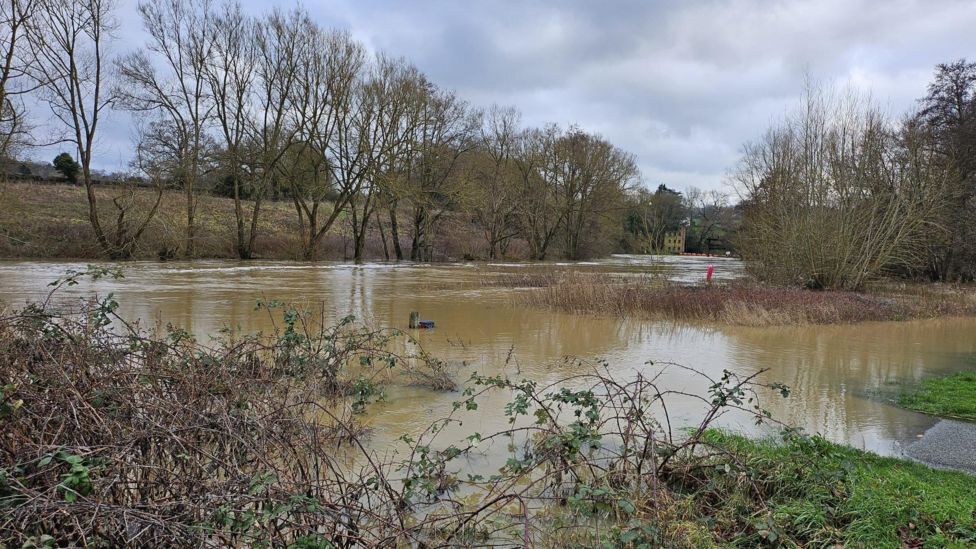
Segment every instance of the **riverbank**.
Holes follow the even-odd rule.
[[[935,284],[879,284],[863,292],[821,291],[761,285],[743,281],[710,284],[674,284],[660,277],[621,277],[563,272],[552,272],[529,275],[517,275],[486,281],[485,285],[527,289],[514,297],[519,304],[575,313],[598,314],[656,320],[758,327],[812,324],[841,324],[872,321],[898,321],[976,315],[976,287]]]
[[[98,247],[90,224],[84,187],[58,183],[0,181],[0,257],[14,259],[65,259],[102,260],[105,256]],[[236,240],[236,222],[233,199],[200,193],[196,210],[196,259],[237,259]],[[288,199],[263,201],[254,248],[255,259],[297,260],[301,258],[301,230],[294,204]],[[185,195],[179,189],[168,189],[163,192],[158,210],[134,250],[132,259],[155,259],[179,255],[186,227]],[[116,197],[126,209],[125,217],[131,230],[138,226],[156,202],[156,190],[144,187],[125,188],[109,186],[96,187],[100,217],[107,230],[114,229],[119,212],[113,202]],[[480,233],[469,224],[447,215],[436,241],[435,260],[459,259],[483,253]],[[318,260],[352,260],[354,250],[351,229],[345,217],[341,217],[323,238],[318,249]],[[375,225],[369,228],[365,248],[365,259],[381,260],[394,253],[389,226],[382,235]],[[406,233],[410,219],[407,212],[400,212],[401,248],[409,253],[411,243]],[[326,200],[320,207],[319,219],[332,209]],[[518,246],[513,246],[512,253],[519,253]]]
[[[702,482],[711,484],[717,524],[743,531],[735,540],[739,545],[889,547],[969,547],[976,541],[976,476],[954,471],[938,470],[917,462],[880,456],[813,437],[789,437],[786,442],[771,440],[752,440],[735,435],[714,431],[709,433],[712,442],[729,453],[715,458],[711,468],[702,469]],[[755,500],[764,501],[766,509],[756,510]]]

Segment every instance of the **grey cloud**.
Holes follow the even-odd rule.
[[[303,6],[324,25],[346,28],[371,48],[409,58],[441,86],[451,88],[480,107],[496,103],[517,105],[527,123],[575,123],[601,134],[637,155],[646,183],[720,188],[725,172],[736,162],[741,144],[756,137],[800,98],[806,72],[821,80],[852,84],[873,91],[874,98],[896,113],[909,109],[923,92],[936,63],[976,54],[976,2],[947,0],[810,0],[600,1],[384,1],[375,0],[305,1]],[[137,42],[135,10],[127,7],[120,11],[122,42]],[[271,9],[272,0],[244,0],[247,9],[257,14]],[[125,148],[129,135],[112,135],[105,144]],[[103,152],[104,162],[118,162],[119,153]],[[118,120],[105,131],[125,132]]]

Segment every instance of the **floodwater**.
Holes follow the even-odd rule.
[[[651,275],[687,282],[701,281],[708,263],[716,264],[716,278],[734,278],[742,273],[739,261],[721,258],[616,256],[602,261],[566,264],[453,264],[449,265],[300,263],[211,261],[122,263],[125,279],[88,282],[66,289],[59,298],[63,304],[83,296],[115,294],[122,317],[141,320],[143,326],[174,324],[204,337],[226,327],[248,333],[271,330],[268,313],[255,311],[256,300],[264,298],[321,307],[337,318],[352,314],[374,326],[406,329],[410,311],[436,322],[437,329],[415,333],[426,351],[458,365],[457,379],[462,382],[473,372],[517,376],[548,382],[586,371],[602,359],[620,377],[657,373],[665,361],[686,365],[719,379],[725,369],[745,375],[767,368],[762,380],[790,385],[793,394],[787,399],[764,393],[762,405],[777,419],[836,441],[894,456],[936,422],[931,418],[894,407],[885,395],[893,383],[917,382],[920,378],[971,368],[976,354],[976,318],[831,326],[756,328],[691,326],[562,313],[517,305],[514,293],[533,290],[502,288],[481,285],[479,281],[509,273],[556,268],[602,272],[620,276]],[[415,435],[432,420],[448,416],[460,394],[406,386],[389,387],[386,400],[372,406],[366,418],[373,428],[373,444],[379,448],[403,434]],[[14,308],[47,295],[47,285],[70,268],[83,269],[81,263],[0,261],[0,301]],[[450,428],[445,436],[460,438],[473,432],[488,433],[506,426],[500,411],[507,395],[499,395],[475,411],[462,414],[463,425]],[[682,370],[667,369],[661,379],[665,387],[704,395],[709,383]],[[701,407],[690,400],[671,403],[672,420],[679,425],[696,422]],[[730,415],[724,425],[755,434],[751,421]]]

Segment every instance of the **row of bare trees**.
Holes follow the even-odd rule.
[[[514,238],[525,240],[533,258],[546,258],[555,244],[566,257],[582,257],[600,245],[616,222],[610,218],[638,177],[634,158],[603,139],[576,128],[524,129],[517,110],[496,107],[484,112],[434,84],[406,60],[369,52],[346,32],[321,28],[303,9],[277,10],[259,18],[246,14],[237,2],[166,0],[139,3],[138,12],[149,40],[140,50],[110,57],[115,6],[111,0],[4,0],[4,49],[9,52],[0,82],[1,124],[10,144],[24,131],[24,104],[15,95],[40,90],[61,131],[55,140],[75,146],[94,236],[106,256],[128,258],[157,208],[130,220],[126,203],[116,200],[116,227],[106,227],[92,175],[92,162],[105,113],[111,109],[134,112],[139,129],[133,164],[143,177],[157,184],[157,207],[163,186],[182,188],[185,202],[185,231],[181,248],[184,256],[194,257],[198,235],[197,201],[205,182],[219,178],[229,182],[234,202],[237,254],[245,260],[254,256],[263,207],[270,196],[289,198],[294,204],[303,258],[314,260],[323,238],[340,222],[353,235],[355,260],[363,259],[368,235],[380,233],[386,258],[430,261],[446,218],[467,218],[483,232],[489,258],[503,256]],[[401,246],[401,232],[410,236],[409,251]]]

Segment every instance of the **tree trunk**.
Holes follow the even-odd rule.
[[[396,259],[398,261],[403,261],[403,251],[400,243],[398,229],[396,209],[396,205],[395,204],[390,207],[389,213],[390,217],[391,233]]]
[[[187,223],[185,239],[185,247],[184,254],[186,258],[193,258],[195,251],[195,199],[193,191],[193,184],[189,177],[185,180],[186,206],[186,217]]]
[[[376,225],[379,232],[383,248],[384,255],[385,261],[389,261],[390,259],[389,251],[388,247],[387,238],[385,233],[380,215],[376,215]]]
[[[353,236],[353,259],[355,263],[362,263],[366,236],[366,222],[367,218],[364,210],[362,219],[360,219],[355,206],[351,204],[351,221]]]
[[[97,206],[97,201],[92,183],[89,169],[83,165],[83,174],[89,210],[89,219],[95,234],[97,242],[105,254],[111,257],[112,253],[112,247],[105,234],[99,220]]]
[[[239,259],[251,259],[251,253],[245,239],[245,226],[242,202],[240,196],[240,183],[238,175],[232,173],[233,180],[234,202],[237,233],[237,248]]]
[[[374,197],[372,189],[367,194],[363,202],[363,208],[361,218],[358,219],[355,201],[350,201],[349,205],[352,216],[352,220],[354,243],[354,261],[361,264],[364,255],[365,243],[368,233],[368,223],[372,214]]]
[[[423,230],[424,232],[423,223],[424,217],[422,208],[416,208],[415,210],[413,224],[413,235],[411,245],[410,261],[420,261],[421,248],[423,247]]]
[[[255,243],[258,231],[258,220],[263,197],[257,194],[253,207],[247,244],[247,257],[241,259],[253,259],[254,242]]]

